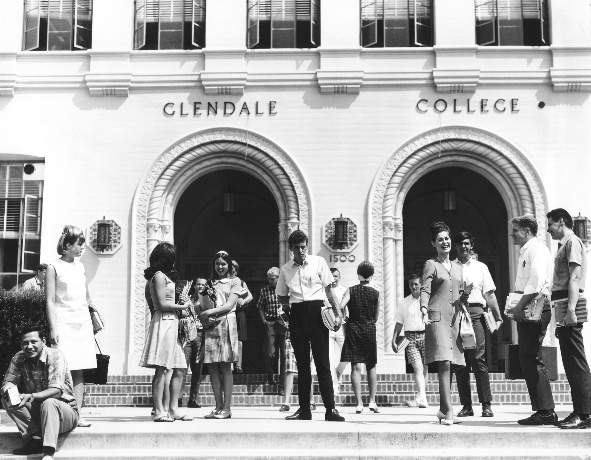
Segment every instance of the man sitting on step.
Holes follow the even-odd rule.
[[[2,396],[2,406],[15,423],[23,438],[28,441],[25,445],[12,451],[16,455],[27,455],[43,453],[42,460],[53,460],[59,434],[72,431],[78,424],[79,414],[73,390],[72,378],[65,359],[60,351],[46,346],[41,327],[37,326],[24,327],[20,335],[21,349],[12,359],[3,380],[0,392]],[[25,389],[26,393],[19,394],[18,387]]]

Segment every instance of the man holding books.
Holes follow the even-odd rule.
[[[548,300],[549,291],[553,270],[553,265],[549,249],[546,245],[537,239],[538,225],[535,217],[528,215],[514,217],[511,221],[511,236],[515,244],[520,247],[515,286],[516,292],[522,294],[521,298],[512,310],[513,320],[517,321],[519,356],[520,364],[524,375],[534,414],[517,422],[522,425],[554,425],[557,421],[557,416],[554,410],[555,406],[549,379],[545,365],[542,358],[542,344],[551,316],[550,304]],[[526,307],[533,301],[544,302],[540,321],[526,321]]]
[[[454,242],[458,256],[453,262],[461,266],[463,281],[465,286],[472,284],[473,287],[468,298],[468,312],[472,320],[476,343],[476,349],[465,349],[465,355],[467,366],[459,367],[456,371],[456,377],[460,401],[463,407],[457,415],[460,417],[473,416],[472,401],[470,385],[470,366],[475,376],[478,398],[482,406],[482,417],[494,417],[491,407],[492,398],[486,356],[486,325],[485,316],[487,307],[494,317],[496,324],[495,331],[501,325],[502,319],[495,293],[496,288],[488,267],[473,256],[474,238],[470,233],[464,231],[455,235]]]
[[[418,394],[416,398],[406,401],[406,406],[425,408],[429,406],[426,397],[426,383],[428,379],[428,367],[425,363],[425,326],[422,320],[419,301],[421,284],[420,276],[416,274],[411,274],[409,280],[409,286],[411,293],[409,296],[405,297],[397,309],[395,315],[395,320],[396,324],[392,340],[392,347],[395,353],[401,350],[401,342],[397,343],[401,331],[404,326],[404,334],[409,343],[406,346],[406,358],[408,363],[412,365]]]
[[[585,247],[581,240],[574,234],[572,216],[561,207],[548,212],[548,231],[553,239],[559,241],[558,248],[555,258],[551,301],[566,300],[555,303],[557,323],[556,336],[559,341],[564,368],[571,388],[571,394],[573,405],[573,412],[557,425],[563,429],[578,429],[591,428],[591,375],[585,352],[582,332],[583,320],[581,308],[577,309],[577,303],[583,308],[583,304],[579,300],[584,290],[587,264]],[[561,306],[566,308],[565,312],[559,311]],[[561,321],[561,313],[566,313]]]

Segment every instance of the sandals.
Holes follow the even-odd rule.
[[[174,418],[170,417],[167,415],[164,415],[154,418],[154,422],[174,422],[175,420]]]

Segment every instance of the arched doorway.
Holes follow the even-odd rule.
[[[259,290],[267,284],[266,273],[270,267],[279,265],[279,210],[271,191],[253,175],[232,169],[222,169],[207,174],[194,181],[183,193],[179,200],[174,213],[174,241],[177,248],[177,269],[181,279],[193,280],[197,277],[206,278],[210,277],[212,257],[219,250],[226,250],[240,265],[240,278],[245,281],[254,297],[249,307],[244,310],[248,324],[248,340],[243,343],[243,358],[242,367],[246,373],[265,373],[262,351],[263,329],[256,307]]]
[[[483,176],[491,183],[501,196],[509,217],[527,213],[535,215],[541,230],[546,228],[547,199],[542,182],[531,162],[519,149],[505,140],[481,129],[457,126],[437,128],[415,137],[396,150],[386,161],[378,173],[369,194],[368,219],[370,223],[368,234],[369,250],[376,269],[374,280],[376,287],[382,291],[382,312],[378,324],[378,350],[388,369],[390,361],[394,370],[403,370],[403,357],[392,355],[389,345],[394,328],[394,316],[396,305],[404,295],[403,208],[409,190],[424,175],[433,170],[444,167],[459,167],[469,169]],[[513,244],[508,244],[509,258],[508,272],[511,288],[514,281],[518,252]],[[538,238],[548,245],[550,241],[544,231],[539,231]],[[506,233],[510,226],[506,221]]]
[[[251,131],[232,128],[214,128],[195,133],[178,141],[159,156],[148,169],[138,184],[132,207],[130,247],[132,274],[130,282],[128,329],[129,344],[127,366],[127,373],[143,372],[137,365],[143,348],[147,321],[143,274],[151,251],[160,241],[173,241],[174,229],[174,212],[184,191],[199,178],[211,172],[227,169],[248,173],[258,178],[270,191],[276,203],[279,215],[278,238],[279,263],[286,261],[289,255],[287,236],[298,227],[307,232],[310,222],[310,197],[307,185],[300,170],[287,153],[276,144],[262,136]]]
[[[402,214],[405,224],[403,228],[403,260],[405,281],[413,273],[421,274],[425,260],[434,257],[435,253],[430,241],[429,227],[433,221],[445,221],[449,226],[453,237],[458,231],[468,231],[475,237],[475,250],[479,260],[487,265],[497,288],[496,295],[502,305],[510,289],[509,273],[507,269],[509,265],[509,236],[507,231],[508,213],[500,194],[490,181],[480,174],[467,168],[455,167],[444,167],[435,169],[423,175],[409,190],[403,206]],[[487,359],[490,369],[496,370],[498,365],[503,368],[503,343],[511,343],[511,322],[505,322],[501,331],[487,340]],[[444,193],[451,191],[454,195],[453,206],[444,207]],[[404,297],[410,293],[405,283]],[[452,249],[451,259],[455,258],[455,249]]]

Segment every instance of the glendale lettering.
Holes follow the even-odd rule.
[[[420,99],[417,103],[415,108],[420,113],[426,113],[430,110],[439,114],[449,111],[453,113],[464,113],[472,114],[477,112],[484,114],[491,112],[501,113],[508,112],[515,113],[519,112],[518,104],[519,100],[516,98],[508,100],[502,98],[494,100],[484,98],[479,100],[465,99],[454,99],[450,101],[443,99],[437,99],[432,102],[427,99]]]
[[[192,117],[211,116],[222,116],[226,117],[233,116],[250,116],[251,114],[255,116],[273,116],[277,115],[277,101],[260,102],[262,101],[235,103],[230,101],[210,102],[195,101],[193,102],[179,102],[181,103],[168,102],[163,105],[162,112],[165,117],[188,117],[190,114]]]

